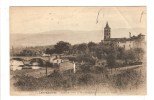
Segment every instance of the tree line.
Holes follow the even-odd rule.
[[[75,60],[79,62],[84,61],[89,63],[93,63],[93,65],[95,61],[99,59],[103,59],[107,60],[108,66],[112,66],[111,67],[116,65],[116,60],[120,60],[126,63],[138,62],[142,61],[142,60],[144,53],[143,49],[141,48],[136,48],[128,50],[123,49],[125,48],[120,47],[116,47],[116,48],[111,46],[107,46],[101,43],[90,42],[88,43],[84,43],[72,45],[69,42],[59,41],[52,47],[48,47],[43,50],[39,50],[31,49],[26,48],[15,55],[18,56],[35,56],[40,55],[40,57],[42,53],[48,54],[50,55],[55,54],[59,54],[70,55],[74,56],[74,58],[70,58],[70,60]]]

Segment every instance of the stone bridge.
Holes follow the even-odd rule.
[[[48,56],[49,57],[43,56],[33,56],[27,57],[29,56],[12,56],[14,57],[10,57],[10,61],[15,60],[21,61],[25,64],[30,64],[31,61],[36,59],[40,59],[44,62],[42,63],[50,62],[50,57]]]

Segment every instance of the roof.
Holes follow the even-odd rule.
[[[108,23],[107,21],[105,28],[110,28],[108,24]]]
[[[138,36],[134,36],[134,34],[132,37],[128,38],[110,38],[103,40],[106,41],[112,41],[119,42],[132,41],[139,39],[142,39],[140,38],[146,35],[139,34]]]

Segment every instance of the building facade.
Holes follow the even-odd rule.
[[[104,26],[104,40],[102,40],[103,44],[107,46],[116,47],[121,47],[125,49],[126,50],[128,50],[134,48],[144,48],[145,46],[145,35],[143,35],[140,33],[139,35],[135,36],[131,36],[131,34],[129,31],[129,38],[111,38],[111,29],[107,21],[105,28]]]

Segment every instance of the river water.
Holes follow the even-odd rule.
[[[32,65],[23,65],[25,64],[21,61],[15,60],[11,60],[10,63],[10,69],[14,71],[16,70],[29,69],[39,69],[43,67],[41,66],[38,65],[40,64],[36,63],[38,62],[32,63]]]

